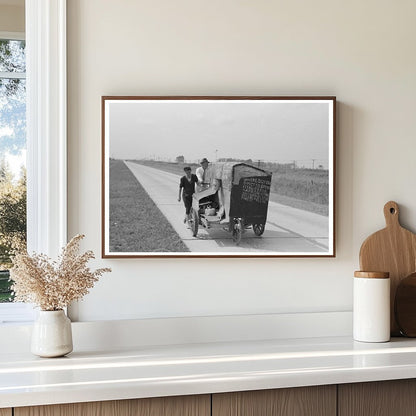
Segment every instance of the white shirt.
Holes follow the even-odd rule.
[[[208,165],[207,169],[204,170],[202,166],[198,168],[197,168],[195,172],[195,173],[198,178],[198,182],[201,184],[206,183],[204,184],[209,184],[211,183],[213,174],[212,175],[212,170]]]

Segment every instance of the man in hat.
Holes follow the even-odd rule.
[[[198,179],[198,190],[199,192],[206,189],[210,186],[212,178],[212,174],[211,170],[209,166],[209,162],[207,158],[203,158],[200,162],[200,167],[196,169],[195,173]]]

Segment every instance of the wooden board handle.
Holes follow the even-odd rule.
[[[394,226],[400,226],[399,219],[399,207],[397,203],[393,201],[390,201],[385,204],[384,209],[384,213],[386,224],[387,227]]]

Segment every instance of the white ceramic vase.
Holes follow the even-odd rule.
[[[38,319],[35,322],[33,328],[31,344],[31,351],[32,353],[41,357],[58,357],[63,356],[69,353],[73,350],[72,335],[71,322],[62,309],[57,311],[40,311]]]

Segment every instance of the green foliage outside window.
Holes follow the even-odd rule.
[[[25,246],[26,238],[26,176],[24,171],[18,181],[14,181],[12,175],[8,169],[7,164],[3,161],[0,167],[0,263],[0,302],[7,302],[11,300],[12,296],[10,289],[9,275],[8,270],[11,266],[11,258],[15,250]]]

